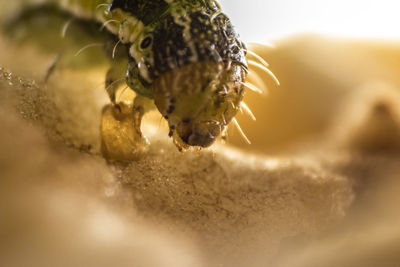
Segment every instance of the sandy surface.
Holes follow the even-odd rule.
[[[275,49],[255,47],[267,59],[283,86],[275,88],[269,78],[264,81],[270,86],[270,95],[261,97],[249,92],[246,101],[258,119],[255,123],[240,115],[241,124],[253,142],[252,146],[246,145],[235,131],[231,130],[228,144],[217,144],[207,151],[179,153],[167,136],[167,131],[156,112],[146,116],[144,131],[151,143],[148,150],[133,160],[122,162],[108,162],[102,157],[100,125],[107,99],[101,85],[105,67],[57,70],[47,85],[42,82],[47,67],[53,56],[28,45],[18,48],[4,39],[0,39],[0,132],[0,237],[0,258],[3,266],[289,266],[397,266],[400,262],[400,231],[399,224],[400,123],[398,79],[395,75],[400,54],[394,44],[363,43],[312,37],[303,37],[281,42]]]

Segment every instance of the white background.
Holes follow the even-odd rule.
[[[400,39],[400,0],[220,0],[224,12],[230,16],[234,24],[244,41],[249,42],[260,42],[271,41],[295,34],[306,33],[317,33],[328,35],[362,38],[387,39]]]

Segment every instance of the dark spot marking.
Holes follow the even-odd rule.
[[[182,121],[182,123],[189,124],[191,120],[190,118],[183,118]]]
[[[171,125],[170,128],[169,135],[168,133],[169,137],[172,137],[173,135],[173,131],[175,130],[175,126],[173,125]]]
[[[170,114],[174,112],[175,108],[175,106],[173,105],[169,105],[168,110],[167,108],[167,113]]]
[[[143,39],[140,45],[140,46],[141,49],[145,49],[149,47],[150,46],[152,42],[152,38],[150,37],[145,37],[147,38]]]

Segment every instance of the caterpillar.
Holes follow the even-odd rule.
[[[227,15],[223,13],[217,0],[66,0],[54,1],[48,0],[43,2],[41,8],[50,6],[80,20],[91,21],[101,24],[101,28],[107,30],[107,41],[104,45],[106,53],[112,59],[110,68],[106,75],[106,90],[113,106],[118,109],[116,92],[123,82],[136,93],[133,106],[134,126],[138,134],[142,137],[141,124],[143,115],[154,105],[167,121],[169,128],[169,135],[180,150],[189,147],[207,147],[213,144],[217,137],[224,133],[229,123],[234,120],[236,114],[243,105],[242,101],[245,93],[245,88],[254,88],[245,84],[248,71],[247,53],[251,53],[240,39]],[[69,21],[63,29],[64,35],[68,28]],[[257,66],[263,68],[262,64],[251,62]],[[253,53],[262,63],[266,62]]]

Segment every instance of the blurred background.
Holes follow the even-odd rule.
[[[239,0],[221,0],[225,12],[230,15],[242,37],[247,42],[257,42],[261,43],[274,41],[280,39],[293,35],[297,35],[307,33],[312,33],[342,37],[396,40],[400,39],[400,18],[397,11],[400,9],[400,2],[395,0],[310,0],[282,0],[278,1],[250,0],[243,1]]]

